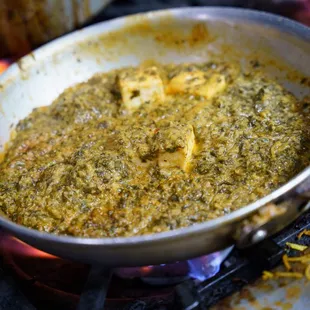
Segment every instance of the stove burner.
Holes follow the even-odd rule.
[[[33,305],[38,309],[55,310],[53,309],[67,310],[76,309],[78,304],[90,270],[90,266],[83,264],[69,261],[56,257],[33,248],[17,239],[13,237],[0,232],[0,252],[4,261],[5,269],[9,269],[22,292]],[[157,309],[158,302],[163,306],[162,310],[169,309],[174,302],[174,286],[159,287],[155,288],[144,283],[139,278],[128,279],[112,276],[105,305],[105,310],[127,309]],[[130,308],[134,305],[136,308]]]
[[[38,250],[9,235],[2,233],[0,237],[0,252],[3,256],[5,265],[13,272],[15,278],[26,297],[39,309],[75,309],[79,302],[79,299],[85,285],[90,269],[88,265],[68,261]],[[163,306],[173,304],[175,293],[175,285],[193,277],[198,283],[213,276],[219,269],[221,264],[231,250],[230,248],[220,252],[183,262],[178,262],[174,264],[164,264],[157,266],[122,268],[115,270],[107,294],[106,309],[119,309],[120,304],[126,305],[130,304],[137,306],[136,301],[145,304],[148,308],[143,308],[141,303],[141,309],[152,309],[150,305],[160,302]],[[98,277],[100,270],[95,277],[101,282],[105,279],[110,280],[107,276]]]
[[[201,282],[215,275],[219,270],[222,263],[231,251],[233,247],[208,255],[182,262],[178,262],[170,264],[163,264],[156,266],[135,267],[129,268],[118,268],[114,273],[121,278],[133,278],[137,277],[147,284],[158,286],[163,285],[169,285],[176,284],[191,278],[197,280],[196,282]]]
[[[227,259],[222,263],[220,271],[214,277],[202,282],[189,279],[177,285],[155,287],[144,283],[139,278],[125,279],[113,275],[108,287],[108,271],[103,268],[98,270],[92,269],[93,278],[88,276],[89,266],[63,260],[34,249],[14,238],[0,233],[0,249],[6,265],[1,268],[1,258],[0,262],[0,286],[6,279],[4,272],[13,271],[17,284],[11,281],[7,281],[7,287],[11,285],[12,296],[5,298],[0,294],[0,308],[8,310],[17,308],[2,306],[8,304],[7,300],[12,300],[16,297],[16,301],[10,303],[16,305],[21,303],[25,304],[25,300],[20,295],[16,294],[17,288],[21,289],[26,296],[37,309],[61,309],[68,310],[75,309],[78,304],[78,310],[91,309],[103,309],[104,296],[100,293],[108,292],[104,310],[124,309],[128,310],[187,309],[207,309],[225,297],[240,289],[245,285],[256,279],[262,274],[262,270],[273,268],[278,265],[281,260],[286,242],[294,242],[301,231],[310,229],[310,213],[309,211],[280,233],[245,251],[234,249]],[[87,283],[94,284],[92,294],[87,296],[89,292],[89,286],[84,287],[87,278]],[[154,266],[150,266],[142,270],[155,272]],[[89,300],[83,297],[86,292],[86,297],[92,297],[92,304],[84,303]],[[34,309],[27,306],[21,309]],[[96,307],[98,299],[102,302]],[[106,281],[105,285],[101,284]]]
[[[138,278],[147,283],[153,285],[169,285],[179,283],[187,279],[192,278],[201,282],[215,275],[219,271],[221,263],[223,262],[232,249],[231,247],[224,250],[208,255],[186,261],[160,265],[139,267],[119,268],[114,271],[114,274],[123,279],[129,279]],[[60,261],[64,262],[65,261],[57,257],[34,248],[28,245],[14,237],[2,233],[1,240],[1,244],[0,249],[3,253],[5,257],[9,256],[17,259],[26,269],[28,261],[32,259],[35,260],[46,259],[46,263],[50,260]]]

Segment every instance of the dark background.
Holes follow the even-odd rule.
[[[0,58],[8,58],[12,61],[17,59],[43,44],[52,40],[68,31],[67,27],[61,24],[61,20],[63,12],[59,7],[56,11],[50,11],[48,17],[42,6],[42,1],[38,0],[30,2],[30,0],[0,0]],[[97,15],[87,22],[81,25],[77,23],[75,28],[80,28],[92,24],[127,15],[154,10],[185,7],[212,6],[225,6],[256,9],[274,13],[294,19],[310,26],[310,0],[114,0]],[[37,3],[32,7],[30,3]],[[53,23],[53,20],[58,22]]]
[[[121,16],[154,10],[173,8],[177,7],[198,6],[231,6],[255,9],[275,13],[295,19],[306,24],[310,25],[310,0],[115,0],[97,16],[91,20],[88,24],[90,24],[106,20]]]

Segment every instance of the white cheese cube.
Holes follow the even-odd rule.
[[[180,168],[185,171],[189,171],[189,164],[191,159],[195,144],[195,137],[192,125],[179,125],[160,130],[160,135],[158,139],[160,145],[158,159],[158,164],[160,168],[165,170],[173,168]]]
[[[159,73],[158,68],[153,66],[148,68],[131,69],[120,73],[119,78],[119,85],[124,105],[128,110],[133,110],[146,103],[162,102],[165,98],[164,89],[163,83]]]

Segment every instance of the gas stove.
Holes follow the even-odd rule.
[[[250,298],[251,302],[263,302],[260,295],[267,285],[259,287],[256,281],[261,275],[263,270],[272,269],[280,264],[286,242],[296,242],[298,234],[305,229],[310,229],[310,212],[301,217],[294,223],[278,234],[247,250],[230,249],[188,261],[166,265],[116,269],[113,273],[105,267],[97,266],[91,266],[65,260],[37,250],[2,232],[0,246],[1,259],[0,270],[0,309],[12,310],[19,309],[25,310],[56,309],[102,310],[104,305],[104,309],[109,310],[124,309],[129,310],[208,309],[213,306],[217,309],[224,309],[223,299],[227,305],[232,302],[224,298],[240,290],[240,298],[244,297],[242,292],[249,292],[249,284],[253,283],[254,292]],[[294,284],[300,295],[306,293],[302,280]],[[281,284],[278,296],[286,288]],[[275,295],[273,302],[277,303]]]
[[[277,235],[262,242],[254,247],[242,251],[235,248],[228,248],[221,252],[174,264],[117,269],[112,272],[101,266],[90,266],[61,259],[35,249],[0,231],[0,310],[69,309],[104,309],[110,310],[123,309],[129,310],[202,309],[288,309],[290,304],[299,305],[293,309],[307,309],[306,300],[302,296],[310,293],[302,280],[284,284],[262,283],[259,279],[263,270],[272,269],[280,265],[286,242],[294,242],[301,231],[310,228],[310,213],[307,213]],[[240,0],[172,0],[166,1],[116,0],[88,24],[94,23],[125,15],[152,10],[183,6],[220,5],[255,8],[288,16],[310,25],[310,3],[306,0],[265,1],[261,0],[244,1]],[[0,71],[7,66],[9,60],[2,60],[0,64]]]

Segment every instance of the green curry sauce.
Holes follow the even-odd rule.
[[[274,81],[267,78],[256,69],[249,73],[244,73],[235,65],[224,63],[195,64],[158,66],[154,69],[127,68],[93,76],[89,81],[67,89],[49,106],[36,109],[17,125],[15,137],[10,143],[0,166],[0,210],[14,222],[42,231],[59,234],[94,237],[110,237],[138,235],[166,231],[220,217],[252,202],[276,189],[309,164],[309,125],[308,108]]]

